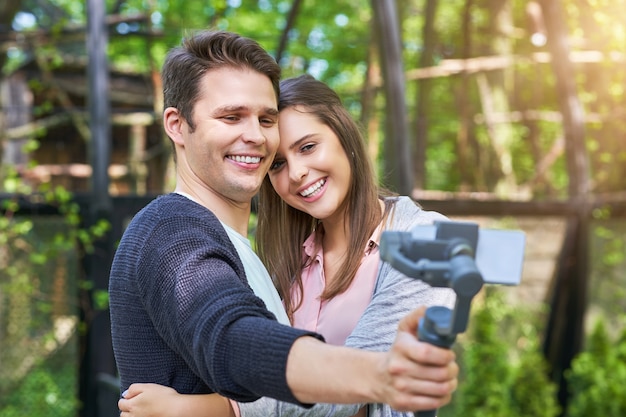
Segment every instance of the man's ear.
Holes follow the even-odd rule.
[[[182,130],[184,127],[184,120],[177,109],[173,107],[169,107],[164,110],[163,117],[163,121],[164,129],[166,133],[171,139],[174,143],[180,145],[184,145]]]

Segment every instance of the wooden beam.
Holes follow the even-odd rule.
[[[0,142],[6,140],[15,140],[36,136],[42,131],[69,123],[72,119],[71,112],[65,112],[38,119],[37,121],[0,131]],[[154,112],[141,112],[123,113],[114,113],[111,117],[111,121],[112,125],[123,126],[134,126],[136,125],[147,126],[157,122]],[[87,118],[87,113],[83,111],[75,112],[76,117]]]

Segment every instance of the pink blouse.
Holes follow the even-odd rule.
[[[323,335],[328,343],[334,345],[344,345],[347,338],[354,328],[372,298],[377,275],[379,259],[379,241],[381,230],[380,225],[372,235],[365,249],[362,262],[349,288],[343,293],[338,295],[327,301],[321,302],[320,297],[325,287],[325,279],[323,267],[323,251],[321,247],[310,266],[303,270],[302,276],[304,292],[307,296],[299,309],[295,311],[293,327],[314,331]],[[310,257],[316,252],[315,235],[313,232],[303,244],[305,254]],[[230,400],[233,409],[236,417],[240,417],[240,410],[237,401]],[[293,300],[298,302],[300,295],[295,285],[292,289]]]
[[[301,305],[294,313],[294,327],[315,331],[323,335],[328,343],[334,345],[343,345],[367,307],[371,300],[377,275],[379,260],[379,253],[378,249],[380,233],[380,226],[374,232],[364,250],[363,259],[354,279],[349,288],[344,292],[328,300],[322,302],[320,296],[325,288],[325,280],[323,264],[323,251],[321,247],[316,247],[314,234],[310,235],[303,245],[305,254],[310,257],[315,256],[314,261],[302,272],[303,291],[306,296]],[[292,290],[293,300],[297,302],[301,297],[296,286]]]

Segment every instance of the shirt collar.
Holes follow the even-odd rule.
[[[320,254],[322,251],[321,247],[318,248],[316,236],[316,231],[313,231],[306,239],[303,244],[303,248],[304,252],[307,257],[311,257],[316,253]],[[374,231],[370,237],[364,249],[364,255],[368,255],[373,249],[379,246],[380,242],[380,238],[384,224],[380,223]]]
[[[309,257],[313,256],[316,250],[316,233],[314,230],[308,237],[303,244],[303,249],[306,256]]]
[[[364,251],[364,254],[367,255],[375,248],[379,246],[380,242],[380,237],[382,232],[383,226],[382,222],[381,222],[372,234]]]

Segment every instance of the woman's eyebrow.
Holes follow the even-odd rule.
[[[314,136],[314,134],[307,134],[296,141],[289,145],[288,149],[291,150],[296,147],[300,145],[303,142]]]

